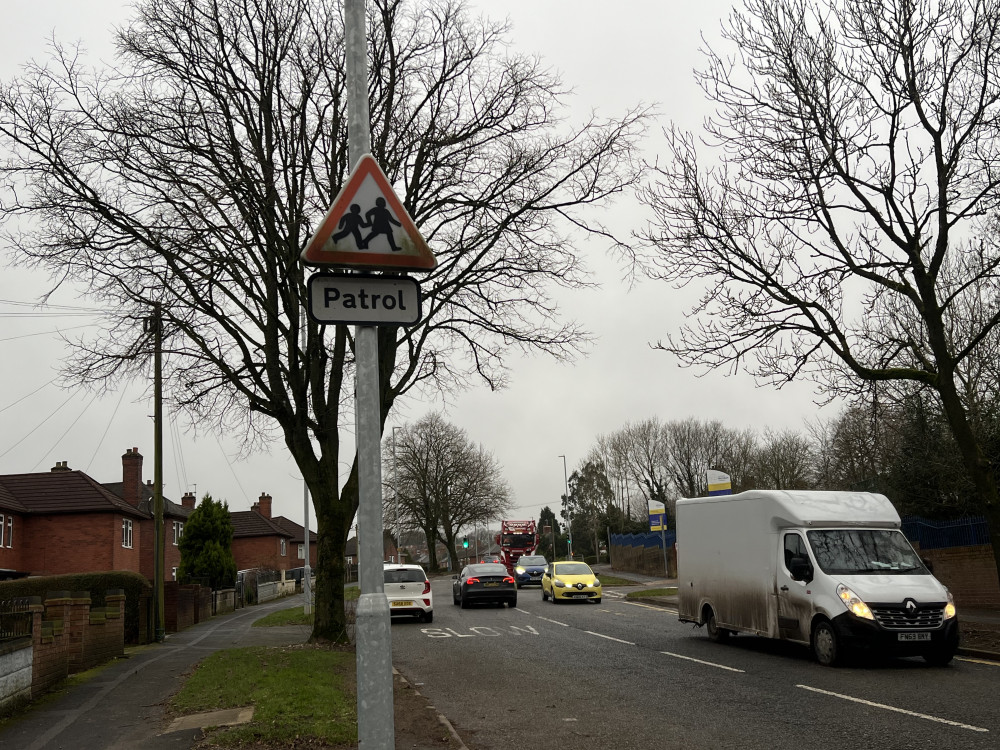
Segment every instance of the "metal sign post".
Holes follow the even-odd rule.
[[[371,325],[359,325],[355,328],[356,350],[356,432],[359,473],[359,499],[358,522],[360,595],[356,612],[357,704],[359,749],[364,750],[391,750],[395,747],[390,618],[388,602],[384,593],[383,563],[380,443],[380,407],[377,328]],[[370,148],[370,118],[367,87],[367,50],[365,0],[344,0],[350,162],[354,165]]]

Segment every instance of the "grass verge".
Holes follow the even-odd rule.
[[[606,574],[601,574],[598,576],[602,586],[633,586],[638,584],[635,581]]]
[[[252,705],[255,715],[250,723],[213,732],[210,740],[217,745],[235,747],[254,743],[282,745],[298,738],[310,738],[333,745],[357,744],[357,724],[355,686],[346,676],[353,674],[354,652],[305,646],[281,648],[249,647],[216,652],[202,662],[171,701],[171,709],[180,715]]]
[[[252,627],[271,627],[289,625],[312,625],[314,617],[310,612],[307,616],[304,612],[304,607],[299,606],[273,612],[266,616],[253,622]],[[349,601],[357,599],[360,595],[360,589],[356,586],[345,587],[345,600]]]
[[[639,598],[646,597],[669,596],[675,596],[677,593],[677,587],[666,587],[662,588],[645,589],[640,591],[629,592],[625,598]]]

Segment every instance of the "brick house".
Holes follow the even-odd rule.
[[[24,474],[0,475],[0,527],[4,531],[0,540],[0,578],[116,570],[134,571],[153,579],[154,520],[152,513],[152,486],[142,484],[142,457],[134,447],[123,456],[123,482],[102,485],[82,471],[69,469],[66,462],[58,462],[49,472]],[[191,494],[181,506],[164,499],[165,580],[173,580],[172,570],[179,562],[179,552],[172,540],[183,531],[183,523],[195,502]]]
[[[271,519],[278,526],[292,535],[288,541],[291,550],[290,557],[291,568],[305,566],[304,541],[304,527],[283,516],[278,516]],[[310,539],[309,550],[309,564],[312,569],[316,568],[317,552],[317,536],[314,530],[310,529],[309,535]]]
[[[141,567],[139,572],[152,581],[154,577],[155,531],[154,513],[155,509],[154,489],[152,480],[143,481],[143,457],[134,446],[122,456],[123,478],[122,482],[104,483],[104,487],[144,514],[144,532],[140,550]],[[163,497],[163,525],[164,581],[176,581],[176,572],[180,562],[179,539],[183,532],[184,523],[195,507],[195,495],[191,492],[183,494],[180,505],[167,498]]]
[[[298,567],[302,564],[291,549],[292,540],[295,534],[277,523],[271,516],[272,504],[272,496],[262,493],[257,503],[248,511],[230,511],[233,529],[232,551],[238,570],[245,570],[257,568],[270,570],[283,571]]]

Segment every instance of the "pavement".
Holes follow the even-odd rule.
[[[645,589],[677,587],[677,580],[668,578],[615,570],[608,564],[592,565],[592,567],[597,575],[605,574],[632,581],[637,585],[637,589],[630,589],[630,599],[637,598],[647,603],[674,607],[678,605],[677,596],[642,597],[640,592]],[[1000,630],[1000,609],[972,609],[961,607],[958,612],[960,625],[973,629],[985,628],[991,630]],[[959,655],[1000,661],[1000,652],[960,647],[958,651]]]
[[[207,715],[171,726],[167,725],[166,707],[169,699],[180,687],[196,664],[215,651],[244,646],[283,646],[305,643],[311,630],[304,625],[252,629],[252,622],[274,611],[305,604],[300,594],[218,616],[180,632],[169,634],[163,643],[128,649],[126,658],[116,660],[85,682],[42,698],[28,707],[21,716],[0,732],[0,748],[17,748],[21,750],[78,750],[82,749],[149,750],[188,749],[201,737],[203,726],[217,726],[247,719],[236,711],[233,716]]]

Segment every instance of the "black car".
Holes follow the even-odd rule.
[[[465,567],[459,575],[453,577],[453,603],[467,609],[472,603],[487,602],[505,603],[512,608],[517,605],[517,588],[513,577],[502,564],[487,563],[483,564],[472,564]]]

